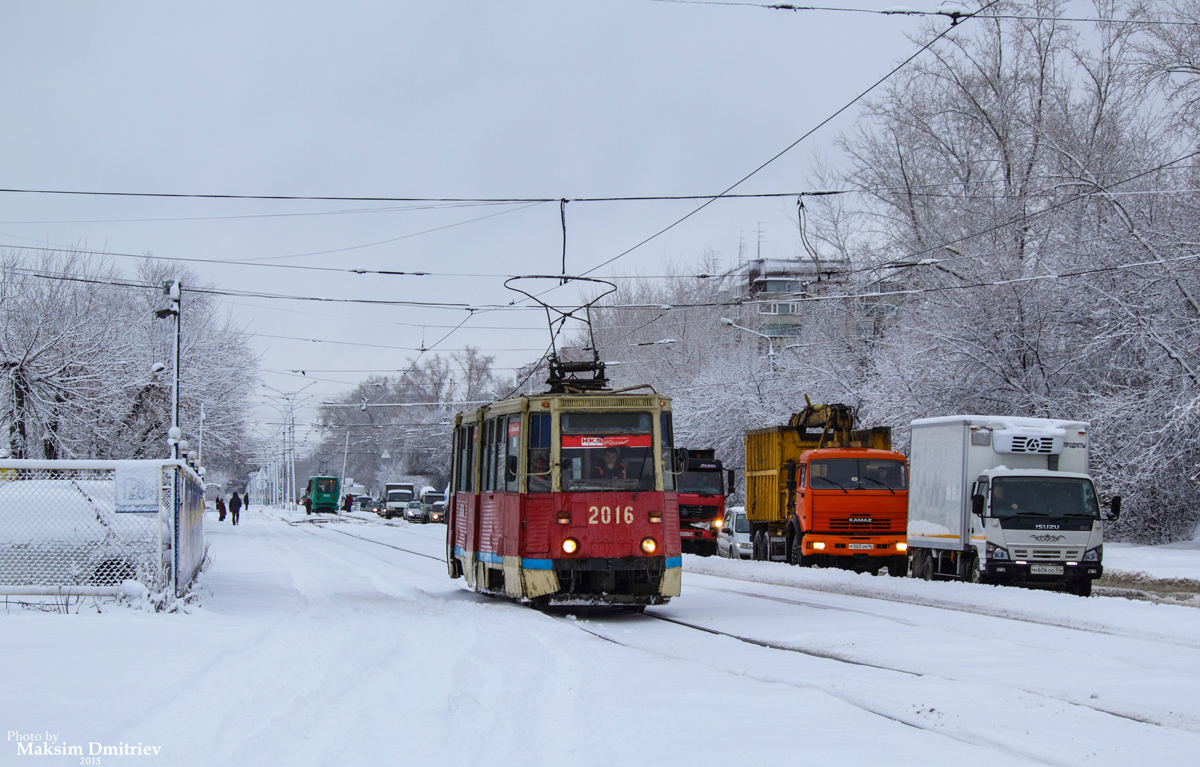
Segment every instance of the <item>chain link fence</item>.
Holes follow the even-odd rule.
[[[0,594],[47,594],[104,595],[117,594],[124,580],[136,580],[155,593],[170,591],[181,597],[192,583],[204,557],[203,486],[199,477],[183,464],[172,461],[46,461],[0,460]]]

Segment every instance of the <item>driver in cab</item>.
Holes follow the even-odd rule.
[[[603,452],[603,458],[602,462],[592,466],[591,475],[592,479],[626,479],[625,467],[618,459],[618,450],[614,447],[606,447]]]

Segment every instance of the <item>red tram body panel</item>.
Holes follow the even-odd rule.
[[[663,604],[680,593],[681,554],[677,504],[671,455],[673,439],[669,398],[603,391],[579,393],[531,395],[500,401],[455,417],[452,499],[447,529],[447,560],[450,577],[463,577],[472,589],[536,604],[605,604],[638,606]]]

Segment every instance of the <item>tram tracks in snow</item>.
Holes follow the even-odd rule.
[[[551,615],[554,619],[606,642],[676,660],[691,660],[732,675],[749,678],[765,683],[778,684],[827,693],[856,708],[891,721],[975,746],[991,748],[1010,756],[1046,765],[1066,765],[1070,762],[1049,760],[1038,754],[1014,749],[1006,743],[974,734],[969,735],[926,724],[916,717],[890,711],[827,685],[794,682],[782,679],[756,676],[723,668],[717,664],[627,642],[562,615]],[[767,650],[799,655],[868,670],[900,675],[912,679],[927,679],[953,685],[973,685],[971,681],[911,670],[849,657],[825,650],[747,636],[648,611],[629,619],[661,622],[686,630],[731,640]],[[1036,690],[1010,686],[1012,691],[1129,722],[1194,735],[1197,730],[1171,725],[1146,716],[1111,710]],[[755,593],[741,590],[693,586],[701,589],[796,606],[862,614],[867,617],[919,628],[920,624],[866,610]],[[1001,619],[1145,641],[1148,637],[1004,615],[994,615],[978,611],[965,611]],[[407,554],[444,563],[444,558],[347,532],[328,525],[321,525],[320,529]],[[918,603],[918,606],[955,611],[957,606]],[[890,600],[880,596],[883,600],[914,604],[906,600]],[[762,585],[779,586],[755,581],[742,581]],[[311,529],[305,529],[311,534],[322,537]],[[1189,649],[1198,649],[1186,644],[1179,645]],[[370,525],[369,520],[355,520]],[[862,595],[833,593],[845,596]],[[803,590],[804,587],[784,586]]]

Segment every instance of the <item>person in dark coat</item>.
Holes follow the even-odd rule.
[[[234,491],[229,503],[229,509],[231,516],[231,521],[234,526],[238,525],[239,521],[239,514],[243,504],[237,493]]]
[[[217,497],[215,504],[218,515],[218,519],[221,523],[225,521],[227,510],[223,498]]]
[[[350,494],[346,494],[343,502],[342,509],[344,512],[348,513],[353,510],[353,496]]]

